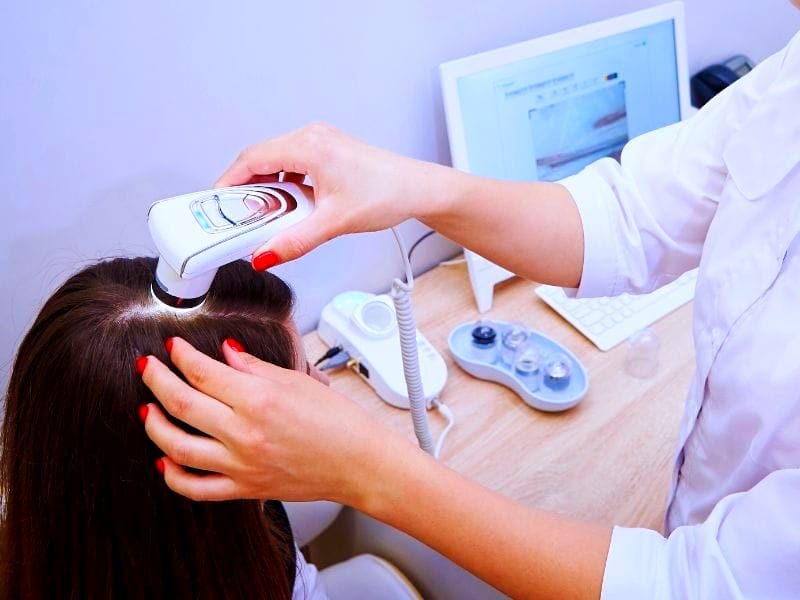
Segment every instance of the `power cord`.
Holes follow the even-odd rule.
[[[434,458],[439,459],[442,447],[446,436],[455,424],[455,416],[449,407],[448,407],[437,398],[435,398],[432,403],[435,408],[446,418],[447,424],[441,433],[435,447],[434,454],[433,453]]]
[[[351,359],[350,355],[346,352],[341,352],[336,354],[336,356],[329,359],[321,366],[317,368],[322,371],[329,371],[337,369],[347,365]]]
[[[337,345],[332,347],[325,352],[314,364],[315,367],[317,367],[322,363],[334,357],[338,354],[343,351],[343,347],[341,345]]]
[[[413,243],[407,254],[408,261],[411,262],[413,252],[422,242],[438,232],[434,230],[430,230],[424,234]]]

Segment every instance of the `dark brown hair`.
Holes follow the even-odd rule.
[[[137,356],[151,354],[169,364],[163,341],[178,335],[209,355],[222,361],[221,344],[228,335],[240,341],[252,354],[283,367],[294,367],[295,347],[286,324],[291,315],[292,295],[288,286],[275,276],[256,273],[242,261],[221,268],[203,306],[192,313],[180,315],[157,308],[150,296],[155,258],[112,259],[88,267],[72,277],[49,298],[19,347],[7,392],[0,473],[4,503],[0,565],[0,598],[290,598],[294,570],[294,550],[290,532],[267,515],[258,501],[192,502],[170,491],[153,465],[162,454],[148,439],[136,414],[139,405],[157,401],[141,381],[134,367]]]

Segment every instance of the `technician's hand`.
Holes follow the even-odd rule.
[[[219,187],[261,182],[276,181],[280,172],[285,173],[284,179],[297,182],[308,174],[313,182],[316,207],[312,215],[293,227],[279,234],[254,253],[254,266],[260,270],[300,257],[330,239],[348,233],[375,231],[394,226],[409,218],[422,217],[436,209],[436,203],[442,199],[453,170],[434,164],[415,160],[385,151],[353,138],[326,124],[313,124],[288,134],[262,142],[243,151],[214,185]]]
[[[176,492],[195,500],[272,499],[303,501],[325,499],[355,506],[362,505],[370,483],[378,483],[384,461],[413,452],[414,446],[373,419],[357,405],[311,377],[296,371],[280,368],[223,344],[223,350],[228,366],[196,350],[184,340],[174,338],[170,355],[173,364],[185,375],[188,385],[155,357],[148,355],[142,378],[170,415],[211,436],[205,437],[188,433],[171,422],[156,404],[147,405],[145,427],[148,435],[167,456],[160,463],[167,485]],[[185,467],[209,471],[205,475],[190,471]]]

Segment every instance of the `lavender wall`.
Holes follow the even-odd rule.
[[[0,39],[0,175],[6,230],[0,241],[0,385],[4,382],[15,346],[45,296],[82,262],[109,255],[152,252],[143,217],[148,203],[157,198],[207,187],[244,145],[321,118],[381,146],[418,157],[447,163],[448,156],[436,67],[442,61],[656,4],[653,0],[564,0],[557,2],[510,0],[371,2],[235,2],[104,3],[75,0],[68,2],[5,2],[0,8],[4,32]],[[298,319],[304,329],[312,328],[322,305],[336,292],[349,288],[384,290],[401,268],[390,235],[375,233],[332,242],[300,263],[279,270],[295,287],[299,297]],[[800,19],[786,0],[739,3],[710,0],[687,2],[689,42],[692,69],[739,51],[760,59],[782,46],[798,26]],[[421,246],[416,265],[420,271],[453,252],[455,247],[434,237]],[[410,241],[423,230],[411,222],[403,230]]]

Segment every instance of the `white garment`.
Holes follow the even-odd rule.
[[[327,593],[326,588],[320,577],[319,572],[313,564],[307,562],[304,557],[299,548],[295,544],[296,558],[296,576],[293,589],[292,600],[328,600],[329,597]]]
[[[606,158],[563,182],[574,197],[583,220],[585,243],[584,271],[578,296],[597,296],[650,291],[700,264],[693,318],[697,370],[687,400],[663,537],[649,529],[614,528],[602,588],[602,599],[635,598],[800,598],[800,240],[800,33],[786,49],[765,61],[746,77],[722,93],[690,120],[642,136],[630,142],[622,154],[622,165]]]
[[[306,562],[300,550],[296,546],[297,558],[297,572],[292,596],[292,600],[349,600],[355,598],[368,598],[374,600],[421,600],[421,596],[402,572],[384,559],[368,554],[362,554],[328,567],[320,571],[312,564]]]

